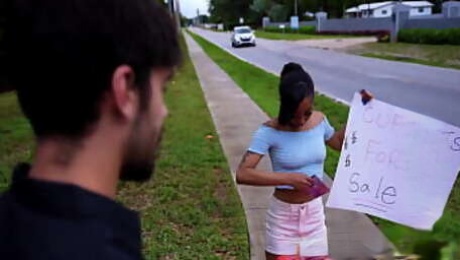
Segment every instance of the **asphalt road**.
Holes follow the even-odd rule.
[[[460,127],[460,70],[448,69],[401,62],[396,62],[351,55],[328,50],[306,47],[294,42],[258,39],[257,47],[232,49],[229,33],[219,33],[206,30],[191,29],[196,33],[225,49],[237,56],[268,71],[278,74],[285,63],[292,61],[302,64],[312,76],[318,91],[334,98],[350,103],[354,92],[364,88],[372,91],[379,100],[429,116]]]

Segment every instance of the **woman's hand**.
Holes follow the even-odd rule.
[[[374,97],[372,93],[364,89],[363,88],[360,92],[362,99],[363,104],[366,105],[369,101],[373,99]]]
[[[302,173],[288,173],[288,182],[287,180],[288,185],[292,186],[297,190],[305,190],[310,188],[313,184],[313,180],[308,176]]]

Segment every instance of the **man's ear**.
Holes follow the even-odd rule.
[[[135,117],[139,106],[139,101],[138,94],[134,86],[135,78],[135,74],[133,70],[130,66],[126,65],[122,65],[117,67],[112,75],[112,80],[111,93],[113,100],[116,112],[118,114],[124,118],[131,119]]]

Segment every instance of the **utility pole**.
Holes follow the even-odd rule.
[[[167,2],[168,4],[168,8],[172,16],[173,15],[174,15],[175,12],[174,7],[174,0],[168,0]]]
[[[168,0],[168,7],[172,17],[175,22],[176,22],[176,26],[180,29],[180,17],[179,4],[175,2],[179,0]]]
[[[178,29],[179,31],[181,26],[182,20],[182,16],[180,6],[180,0],[174,0],[172,1],[176,1],[176,10],[175,8],[176,12],[176,21],[177,23]]]
[[[298,16],[298,0],[295,0],[295,16]]]

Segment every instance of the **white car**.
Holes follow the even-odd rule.
[[[232,44],[232,47],[249,46],[256,46],[256,38],[254,34],[254,31],[248,26],[236,26],[233,31],[231,40]]]

